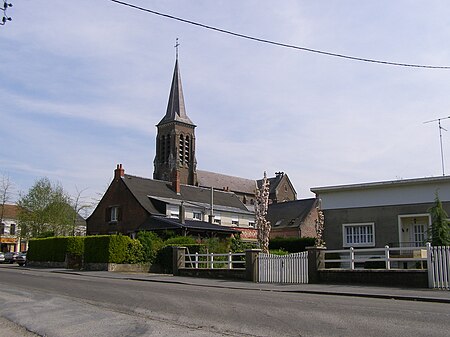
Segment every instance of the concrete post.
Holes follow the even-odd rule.
[[[249,281],[256,282],[258,282],[258,258],[257,260],[258,254],[262,251],[259,249],[250,249],[245,251],[245,262],[246,270],[245,279]]]
[[[178,276],[180,275],[179,270],[180,268],[184,268],[185,264],[185,255],[186,247],[173,247],[173,274],[174,276]]]
[[[326,249],[326,247],[305,247],[308,252],[308,283],[320,283],[320,278],[319,269],[324,268],[325,265],[324,252]]]

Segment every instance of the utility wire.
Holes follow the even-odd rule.
[[[393,62],[357,57],[325,51],[303,47],[298,46],[274,41],[255,37],[223,29],[193,21],[145,8],[121,1],[115,0],[109,0],[112,2],[135,9],[170,19],[193,25],[206,29],[250,40],[272,45],[309,52],[351,60],[387,65],[416,68],[437,69],[450,69],[450,66],[441,66],[427,65]]]

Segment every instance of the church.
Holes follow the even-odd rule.
[[[254,207],[256,189],[261,186],[262,180],[254,180],[205,171],[197,170],[195,125],[189,117],[185,107],[178,56],[175,63],[166,113],[157,125],[156,145],[154,161],[153,179],[138,177],[126,174],[123,165],[119,164],[114,171],[114,178],[95,210],[87,220],[87,235],[120,233],[133,236],[137,232],[143,230],[157,231],[174,230],[183,235],[228,235],[240,233],[242,238],[252,240],[256,239]],[[302,201],[297,199],[297,193],[285,172],[277,172],[275,177],[269,178],[270,186],[269,204],[277,204],[288,201],[291,209],[301,208],[303,214],[314,211],[313,203],[309,202],[306,211]],[[286,222],[277,218],[273,225]],[[295,219],[285,219],[291,226]],[[296,212],[291,211],[289,216],[296,218]],[[300,236],[300,227],[294,236]]]
[[[157,125],[156,149],[155,154],[153,179],[168,181],[179,179],[181,184],[197,186],[229,191],[233,192],[238,195],[245,205],[253,205],[256,188],[260,185],[261,181],[231,176],[207,171],[197,170],[197,161],[195,155],[196,142],[195,133],[196,126],[188,116],[185,107],[178,59],[176,59],[166,114]],[[287,175],[279,171],[274,178],[269,178],[271,189],[270,201],[275,202],[296,200],[296,192]]]

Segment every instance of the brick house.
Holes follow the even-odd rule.
[[[182,235],[219,236],[227,236],[238,233],[242,230],[254,228],[254,214],[250,212],[234,193],[223,191],[215,191],[191,185],[181,184],[177,175],[171,183],[165,181],[138,177],[126,174],[121,164],[114,171],[114,178],[95,210],[87,220],[87,235],[119,233],[132,236],[137,232],[143,230],[156,231],[173,230]]]
[[[299,238],[306,237],[316,237],[315,223],[317,216],[318,199],[314,198],[295,200],[269,204],[267,218],[270,222],[272,228],[270,234],[270,238],[281,237],[295,237]]]

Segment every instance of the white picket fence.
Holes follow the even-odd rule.
[[[295,253],[283,256],[271,254],[264,254],[260,253],[258,256],[258,278],[260,283],[293,283],[297,284],[308,283],[308,252],[302,252],[300,253]]]
[[[434,288],[450,290],[450,246],[441,246],[433,247],[428,244],[427,245],[428,254],[427,258],[429,285],[430,288]]]

